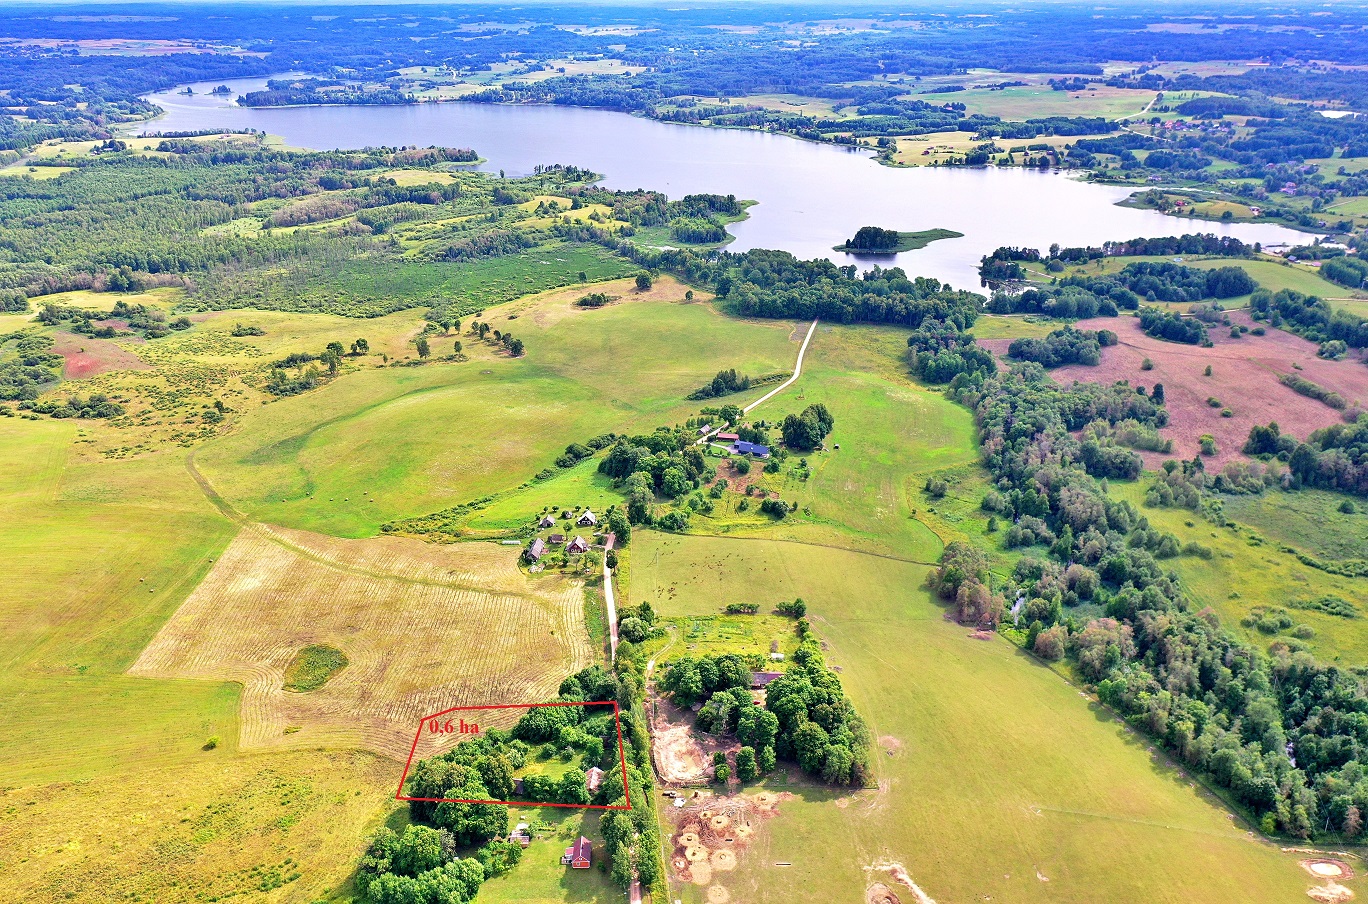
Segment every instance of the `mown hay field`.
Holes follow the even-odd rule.
[[[583,621],[583,594],[580,583],[556,576],[528,577],[516,567],[517,549],[486,542],[436,546],[410,539],[340,540],[298,531],[251,526],[238,535],[206,578],[128,670],[134,676],[235,681],[243,685],[239,747],[244,750],[290,747],[358,747],[405,759],[422,716],[454,706],[534,702],[553,697],[562,677],[591,663],[592,654]],[[349,664],[316,690],[300,693],[284,689],[286,670],[300,649],[317,644],[341,649]]]
[[[502,356],[462,363],[365,370],[305,395],[274,402],[241,418],[234,433],[207,445],[196,459],[221,493],[255,520],[350,537],[374,536],[385,522],[446,508],[515,487],[550,465],[567,444],[607,432],[648,431],[698,410],[684,397],[725,367],[756,375],[791,369],[797,349],[789,324],[744,322],[724,317],[706,302],[682,303],[684,287],[662,278],[647,300],[633,295],[626,282],[559,291],[487,311],[482,319],[525,340],[528,354],[518,360]],[[620,294],[620,301],[596,310],[577,309],[572,302],[586,291]],[[468,335],[461,337],[467,349],[484,347]],[[736,397],[742,404],[764,392],[760,389]]]
[[[939,901],[1097,902],[1300,901],[1309,883],[1292,857],[1261,841],[1128,729],[1053,673],[999,638],[984,643],[947,620],[924,588],[928,568],[860,553],[789,543],[644,533],[634,540],[634,603],[645,586],[677,591],[644,595],[666,617],[714,611],[718,599],[803,596],[828,658],[877,739],[873,757],[878,789],[844,794],[777,777],[765,783],[769,790],[791,793],[726,878],[714,877],[734,901],[851,900],[871,883],[889,881],[888,867],[898,863],[927,895]],[[709,899],[707,887],[674,884],[671,895],[695,904]]]

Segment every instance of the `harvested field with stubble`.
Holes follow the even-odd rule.
[[[555,575],[529,577],[516,568],[517,550],[486,542],[436,546],[405,538],[340,540],[302,531],[251,525],[239,534],[203,581],[128,670],[133,676],[237,681],[244,684],[239,747],[244,750],[281,747],[356,746],[398,758],[407,757],[420,717],[452,706],[536,702],[554,697],[561,676],[587,666],[593,657],[584,623],[583,584]],[[284,690],[286,669],[301,649],[321,643],[342,651],[349,664],[318,689],[304,693]]]
[[[1211,328],[1212,349],[1157,340],[1143,333],[1135,317],[1087,319],[1076,324],[1079,329],[1110,329],[1118,333],[1119,345],[1103,349],[1099,366],[1071,365],[1052,370],[1053,378],[1064,385],[1074,380],[1107,384],[1121,379],[1151,389],[1155,383],[1163,383],[1171,424],[1161,433],[1174,441],[1171,456],[1143,452],[1148,468],[1168,457],[1191,458],[1199,453],[1199,436],[1210,433],[1217,440],[1218,455],[1206,459],[1209,468],[1237,459],[1252,426],[1277,421],[1283,432],[1304,440],[1311,431],[1342,421],[1341,412],[1280,384],[1279,376],[1293,373],[1340,394],[1351,405],[1368,402],[1368,368],[1359,360],[1329,361],[1316,357],[1317,345],[1290,333],[1269,327],[1265,336],[1246,334],[1240,339],[1230,339],[1229,328]],[[1230,312],[1231,323],[1258,326],[1243,312]],[[1145,357],[1153,361],[1153,370],[1140,369]],[[1230,408],[1232,417],[1222,417],[1222,407]],[[1212,366],[1212,376],[1202,375],[1207,364]],[[1221,402],[1220,406],[1209,405],[1208,398]]]

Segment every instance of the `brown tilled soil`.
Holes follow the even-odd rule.
[[[242,682],[240,746],[245,749],[346,743],[399,758],[407,757],[421,716],[454,706],[541,702],[554,697],[559,677],[583,667],[593,659],[584,628],[582,585],[560,577],[527,578],[516,566],[517,552],[490,542],[437,546],[403,538],[346,540],[253,524],[238,535],[194,592],[145,649],[128,673],[137,676]],[[342,649],[350,663],[318,690],[300,694],[283,690],[285,668],[301,647],[323,643]],[[426,733],[417,753],[426,757],[461,739],[455,735],[429,739]],[[505,727],[522,712],[509,709],[502,721],[482,713],[481,728]]]
[[[71,380],[77,380],[91,377],[110,371],[148,370],[152,366],[110,340],[60,332],[56,335],[53,353],[61,355],[65,360],[63,368],[63,378]]]
[[[1135,317],[1117,317],[1079,321],[1078,329],[1109,329],[1119,334],[1119,345],[1103,349],[1099,366],[1069,365],[1050,372],[1061,385],[1076,381],[1108,384],[1122,379],[1151,390],[1155,383],[1163,383],[1171,423],[1161,434],[1173,441],[1172,455],[1143,452],[1148,468],[1168,457],[1192,458],[1199,453],[1198,437],[1209,432],[1217,440],[1218,454],[1205,460],[1209,469],[1238,458],[1251,426],[1277,421],[1283,432],[1303,439],[1313,430],[1343,421],[1340,412],[1278,383],[1280,374],[1297,374],[1343,396],[1352,408],[1356,401],[1368,407],[1368,368],[1353,355],[1337,363],[1316,357],[1317,345],[1285,331],[1269,328],[1263,337],[1247,333],[1241,339],[1230,339],[1229,328],[1216,326],[1209,329],[1214,348],[1204,348],[1158,340],[1143,334]],[[987,340],[981,343],[999,354],[1005,354],[1009,340]],[[1257,326],[1245,312],[1230,312],[1231,322]],[[1221,417],[1221,408],[1207,404],[1210,397],[1232,410],[1232,418]],[[1153,370],[1140,369],[1145,357],[1154,362]],[[1212,377],[1203,376],[1205,366],[1212,365]]]

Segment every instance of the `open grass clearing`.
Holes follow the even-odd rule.
[[[999,89],[973,88],[943,96],[947,100],[965,104],[967,113],[997,116],[1006,120],[1024,120],[1054,116],[1069,117],[1099,117],[1109,119],[1128,117],[1141,113],[1156,96],[1154,91],[1120,88],[1094,84],[1081,91],[1057,91],[1043,83]],[[942,95],[936,95],[926,100],[939,99]]]
[[[1269,492],[1256,496],[1222,496],[1227,516],[1245,523],[1277,541],[1300,549],[1316,557],[1332,561],[1368,557],[1368,505],[1347,495],[1314,489],[1304,489],[1294,492]],[[1338,509],[1346,500],[1354,506],[1355,512],[1345,513]]]
[[[560,678],[587,665],[593,659],[583,621],[583,599],[580,583],[555,576],[528,577],[516,567],[518,550],[486,542],[437,546],[410,539],[338,540],[304,532],[253,526],[243,529],[203,581],[128,670],[135,676],[241,682],[243,686],[241,748],[358,746],[395,757],[407,756],[421,716],[453,706],[529,702],[553,697]],[[285,689],[286,671],[299,649],[321,644],[340,650],[350,663],[325,684],[303,695]]]
[[[304,395],[279,401],[243,417],[235,433],[205,447],[198,461],[218,489],[253,519],[353,537],[374,535],[384,522],[447,508],[518,486],[551,464],[567,445],[607,432],[631,432],[681,420],[698,409],[684,397],[725,367],[760,375],[790,368],[797,348],[787,323],[739,321],[721,316],[708,304],[639,299],[623,286],[622,301],[594,311],[575,307],[574,299],[593,288],[561,290],[486,311],[481,319],[523,338],[528,350],[524,358],[493,357],[487,361],[365,370]],[[681,298],[684,287],[662,280],[657,285]],[[763,391],[735,396],[741,405]],[[467,335],[463,340],[469,349],[483,345]]]
[[[189,904],[214,899],[295,902],[349,899],[350,878],[366,842],[393,807],[392,794],[400,767],[391,761],[368,753],[303,751],[269,755],[234,755],[221,748],[200,753],[197,761],[166,770],[147,763],[97,779],[6,789],[0,796],[0,850],[5,851],[2,882],[10,899],[45,904],[138,900]]]
[[[1113,717],[1082,699],[1074,688],[1000,639],[979,642],[945,618],[923,588],[927,568],[853,552],[794,544],[643,533],[633,541],[638,573],[658,556],[656,584],[679,592],[650,600],[668,618],[702,612],[712,600],[749,595],[759,586],[780,598],[803,597],[843,683],[878,739],[874,757],[878,790],[843,794],[773,777],[765,789],[791,795],[726,878],[714,877],[736,901],[846,900],[873,880],[869,869],[896,862],[935,900],[1092,901],[1299,900],[1308,884],[1292,856],[1256,839]],[[672,895],[693,904],[707,899],[704,886],[672,885]]]
[[[1303,564],[1280,546],[1282,534],[1295,533],[1308,522],[1289,511],[1293,504],[1276,492],[1247,504],[1236,500],[1227,515],[1244,523],[1237,529],[1216,527],[1188,509],[1143,508],[1144,483],[1112,482],[1111,493],[1136,505],[1156,528],[1176,535],[1182,543],[1197,542],[1214,551],[1211,560],[1185,555],[1169,561],[1182,580],[1185,591],[1195,607],[1211,606],[1225,628],[1255,647],[1265,649],[1276,640],[1304,643],[1317,657],[1349,667],[1368,665],[1368,609],[1363,605],[1362,580],[1327,573]],[[1269,635],[1241,622],[1257,609],[1283,608],[1297,624],[1310,626],[1316,633],[1309,638],[1295,638],[1287,631]],[[1317,600],[1330,594],[1359,605],[1359,617],[1348,619],[1298,607],[1297,602]],[[1289,523],[1278,532],[1268,530],[1268,518],[1286,518]],[[1239,516],[1256,507],[1266,512],[1254,512],[1247,523]],[[1361,514],[1341,518],[1366,518]],[[1345,537],[1344,528],[1335,532]]]
[[[912,561],[931,562],[938,558],[943,545],[936,533],[914,515],[921,506],[920,490],[928,473],[974,461],[972,414],[933,391],[914,383],[906,374],[906,330],[886,327],[820,326],[813,337],[799,381],[751,414],[773,424],[817,401],[828,406],[837,424],[826,442],[830,451],[790,456],[789,466],[806,457],[812,474],[805,482],[790,470],[760,477],[761,486],[800,508],[778,525],[752,511],[740,518],[733,517],[734,505],[720,506],[713,518],[694,516],[694,529],[700,532],[766,537],[857,548]]]

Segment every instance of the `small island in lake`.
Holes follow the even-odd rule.
[[[864,226],[859,229],[853,238],[843,244],[834,247],[833,251],[861,254],[891,254],[920,249],[937,240],[963,237],[962,233],[951,230],[938,228],[920,231],[904,232],[872,226]]]

